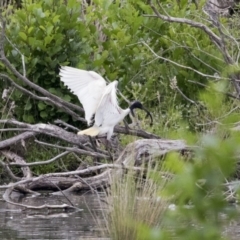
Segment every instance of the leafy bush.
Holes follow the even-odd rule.
[[[174,90],[170,86],[170,80],[176,75],[180,87],[186,95],[195,98],[199,88],[186,82],[186,77],[199,81],[205,81],[194,72],[170,64],[165,59],[173,59],[180,64],[186,65],[204,72],[209,72],[208,64],[214,60],[213,56],[216,50],[211,46],[210,41],[200,30],[194,29],[188,27],[184,28],[177,24],[168,24],[156,19],[148,18],[143,15],[152,13],[151,7],[142,0],[125,2],[119,1],[104,1],[94,0],[90,6],[71,0],[67,1],[45,0],[32,1],[24,0],[21,9],[16,9],[13,14],[8,17],[8,25],[7,34],[9,39],[21,52],[25,57],[27,77],[44,88],[68,101],[78,102],[77,98],[60,86],[58,75],[59,65],[71,65],[81,68],[94,70],[111,80],[119,79],[119,89],[131,100],[138,99],[142,101],[149,107],[153,107],[161,113],[170,111],[169,106],[186,104],[186,100],[178,95],[173,99]],[[43,121],[49,121],[60,117],[67,121],[68,116],[43,102],[36,102],[15,91],[13,97],[16,102],[16,113],[21,119],[28,122]],[[9,59],[19,71],[22,71],[21,56],[11,45],[7,43],[6,50]],[[161,58],[157,58],[143,42],[148,44]],[[176,14],[177,8],[174,4],[170,14]],[[219,62],[216,61],[214,67],[220,68]],[[198,58],[185,58],[188,56],[198,56]],[[194,42],[191,35],[195,36]],[[207,51],[201,51],[203,47]],[[183,114],[181,118],[188,115]]]
[[[109,210],[103,212],[108,216],[104,218],[106,223],[108,235],[113,239],[162,240],[169,240],[174,239],[183,240],[202,239],[207,240],[224,239],[228,239],[224,233],[229,224],[238,214],[237,207],[230,204],[229,201],[234,199],[238,201],[239,187],[239,181],[236,185],[236,189],[229,190],[228,186],[236,171],[239,152],[240,139],[238,131],[236,132],[229,129],[233,120],[237,119],[234,113],[230,113],[218,126],[214,134],[210,133],[209,134],[193,133],[188,130],[182,128],[181,137],[188,143],[190,152],[188,151],[180,153],[173,152],[167,154],[165,158],[161,160],[161,167],[157,167],[153,170],[151,167],[147,169],[146,180],[142,185],[138,185],[142,178],[137,179],[133,179],[131,171],[127,173],[123,177],[123,181],[114,182],[107,197]],[[207,92],[201,92],[208,104],[209,111],[212,111],[216,100],[219,106],[215,106],[215,111],[221,110],[224,103],[224,99],[220,97],[215,100],[215,96]],[[179,133],[175,131],[175,134],[171,136],[179,139]],[[151,182],[151,184],[147,192],[145,183]],[[159,159],[150,159],[159,165]],[[221,137],[224,131],[225,137]],[[147,200],[147,204],[141,203]],[[137,201],[140,205],[134,205]],[[159,213],[157,209],[163,210]],[[144,215],[139,215],[144,211]]]
[[[32,81],[50,92],[59,96],[67,101],[71,101],[73,97],[67,90],[63,90],[59,82],[58,71],[59,66],[68,64],[75,65],[79,62],[79,54],[84,48],[84,44],[82,40],[81,30],[85,26],[79,21],[80,5],[74,1],[70,1],[66,4],[64,4],[65,1],[48,0],[36,1],[24,0],[21,9],[15,9],[14,14],[8,16],[7,35],[11,42],[25,56],[26,72],[26,76]],[[51,106],[43,102],[37,102],[23,95],[16,90],[12,97],[16,104],[15,114],[22,120],[27,122],[48,121],[60,117],[64,119],[68,119],[67,115],[55,109]],[[6,54],[10,61],[15,66],[17,70],[23,73],[22,66],[21,57],[17,50],[12,45],[8,43],[5,48]]]
[[[107,1],[93,0],[89,5],[82,2],[72,1],[40,0],[36,1],[24,0],[21,9],[16,9],[13,14],[8,17],[8,25],[7,34],[9,39],[22,53],[25,57],[27,77],[44,88],[66,100],[79,104],[78,99],[61,85],[58,75],[59,65],[70,65],[85,69],[94,70],[110,80],[119,80],[119,88],[129,100],[139,99],[148,107],[152,108],[156,117],[154,131],[159,132],[164,135],[171,129],[179,129],[182,121],[189,120],[183,124],[195,132],[203,129],[198,125],[205,121],[205,116],[209,112],[203,111],[207,106],[201,106],[201,110],[180,95],[172,83],[176,78],[176,84],[183,93],[191,99],[199,101],[198,97],[203,87],[193,83],[208,83],[208,78],[202,75],[227,74],[221,54],[208,37],[202,30],[174,23],[168,23],[159,19],[145,16],[154,13],[147,2],[142,0],[132,1]],[[60,117],[64,120],[69,121],[68,115],[43,102],[33,101],[15,89],[12,99],[17,102],[15,112],[19,119],[29,122],[50,121]],[[198,10],[195,5],[182,1],[179,5],[163,1],[162,5],[170,16],[184,17],[201,22],[202,20]],[[7,56],[20,72],[22,70],[21,56],[10,44],[6,44]],[[122,101],[120,106],[127,107],[126,103]],[[200,76],[196,71],[203,72]],[[215,118],[210,115],[209,119]]]

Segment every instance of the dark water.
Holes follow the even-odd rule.
[[[95,195],[91,193],[78,195],[73,194],[67,196],[73,204],[81,210],[79,211],[49,210],[28,210],[22,211],[20,207],[5,203],[0,196],[0,239],[2,240],[9,239],[65,239],[73,240],[84,239],[101,239],[101,231],[96,223],[96,218],[101,221],[99,198]],[[61,196],[52,196],[47,194],[47,195],[25,198],[27,197],[15,197],[14,201],[22,204],[26,204],[34,206],[38,206],[44,204],[51,204],[55,205],[59,204],[68,203],[65,197]],[[4,193],[0,192],[1,197]]]
[[[98,196],[92,193],[78,194],[72,194],[67,196],[75,207],[79,208],[79,210],[64,211],[65,210],[23,210],[23,208],[5,202],[2,198],[3,192],[0,191],[0,240],[18,239],[27,240],[43,239],[70,240],[78,240],[82,239],[87,240],[108,240],[102,237],[102,231],[96,221],[100,222],[104,220],[101,214],[102,208],[98,197],[104,197],[99,192]],[[54,205],[66,203],[69,204],[66,198],[62,196],[54,196],[50,194],[42,194],[41,196],[33,197],[21,197],[17,196],[13,198],[14,201],[23,204],[34,206],[39,206],[45,204]],[[227,237],[231,240],[240,240],[240,216],[239,219],[230,223],[226,221],[226,225],[223,231],[223,235]]]

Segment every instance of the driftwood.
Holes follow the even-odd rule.
[[[179,140],[161,140],[151,139],[147,140],[145,139],[143,140],[138,140],[133,143],[130,143],[121,154],[114,164],[102,164],[98,166],[87,167],[86,169],[79,170],[67,172],[46,174],[38,177],[33,177],[21,180],[15,183],[11,183],[7,185],[0,186],[0,188],[6,189],[11,187],[15,187],[19,185],[23,186],[28,189],[32,190],[45,189],[66,189],[72,187],[76,183],[80,183],[82,184],[77,186],[78,190],[89,189],[94,189],[109,185],[109,177],[114,169],[118,169],[118,172],[122,172],[124,170],[130,169],[138,171],[141,170],[141,167],[134,167],[134,165],[138,165],[144,161],[160,156],[164,155],[169,152],[173,151],[177,151],[187,149],[187,145],[183,141]],[[88,173],[90,174],[95,172],[99,170],[103,171],[98,175],[86,178],[82,178],[81,175]]]
[[[110,153],[95,146],[94,148],[90,146],[88,137],[80,137],[57,126],[49,124],[37,124],[33,125],[24,123],[14,120],[0,120],[1,124],[18,126],[18,131],[22,130],[27,131],[9,139],[0,142],[0,152],[4,159],[0,162],[13,182],[0,186],[3,189],[7,189],[3,197],[8,202],[23,208],[37,209],[50,208],[62,208],[66,209],[75,207],[68,205],[63,205],[51,206],[47,205],[35,207],[14,203],[11,199],[11,195],[13,191],[18,191],[19,193],[37,195],[36,191],[45,189],[58,190],[54,194],[64,195],[66,199],[70,192],[89,190],[95,191],[95,189],[106,187],[111,184],[111,174],[118,174],[120,176],[126,171],[130,169],[134,171],[144,171],[143,167],[139,167],[144,161],[148,161],[172,151],[180,151],[187,148],[186,144],[181,140],[168,140],[156,139],[158,137],[141,130],[131,130],[119,127],[123,131],[135,133],[146,136],[153,136],[155,139],[141,139],[127,145],[128,146],[113,159],[114,163],[110,164],[108,163],[87,167],[83,169],[72,171],[56,173],[50,173],[35,177],[32,176],[31,167],[38,165],[48,164],[70,153],[74,153],[80,156],[84,155],[101,158],[108,159]],[[45,144],[49,147],[56,147],[64,151],[53,158],[48,160],[29,163],[22,157],[11,151],[5,149],[14,143],[23,144],[24,139],[36,137],[39,133],[62,139],[75,147],[70,147],[55,145],[47,143],[43,143],[37,140],[35,142],[41,144]],[[13,166],[21,168],[23,175],[22,179],[14,175],[11,170]]]
[[[8,203],[12,204],[25,209],[37,210],[48,209],[48,210],[50,209],[54,210],[59,209],[63,210],[61,209],[67,210],[69,209],[82,210],[68,204],[54,205],[50,205],[46,204],[39,206],[31,206],[23,204],[13,202],[10,198],[11,194],[13,190],[13,188],[8,188],[3,195],[3,199]]]
[[[207,0],[203,8],[206,13],[210,15],[211,18],[216,19],[217,14],[218,15],[227,16],[231,15],[231,13],[235,7],[239,4],[239,0],[227,0],[229,1],[223,0]]]
[[[7,159],[8,160],[13,161],[17,164],[21,164],[25,165],[26,163],[24,159],[18,155],[12,152],[8,151],[1,151],[1,152]],[[27,166],[22,166],[21,169],[23,173],[24,178],[26,178],[27,179],[32,177],[32,174],[30,168]],[[5,166],[9,167],[8,165]]]

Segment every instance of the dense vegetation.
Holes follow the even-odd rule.
[[[14,44],[25,58],[26,70],[26,75],[34,82],[53,93],[68,101],[77,102],[78,100],[62,87],[59,81],[58,70],[60,65],[70,65],[76,67],[95,70],[111,81],[115,79],[119,79],[119,88],[130,100],[137,99],[143,101],[146,106],[152,107],[157,114],[161,114],[160,126],[167,122],[167,129],[178,129],[180,121],[184,119],[193,130],[198,128],[193,118],[197,115],[200,122],[202,117],[193,104],[182,97],[176,90],[174,80],[176,76],[177,85],[186,96],[193,100],[199,99],[199,94],[202,87],[194,83],[206,84],[209,79],[189,69],[191,68],[207,75],[222,74],[224,63],[223,58],[206,34],[201,30],[175,23],[167,23],[155,18],[147,17],[152,13],[152,9],[143,1],[117,1],[113,3],[109,1],[93,1],[91,5],[70,1],[65,6],[64,1],[53,1],[23,1],[22,8],[14,10],[14,14],[8,16],[7,34],[12,44],[8,43],[6,47],[6,52],[9,59],[19,71],[23,71],[20,53],[11,45]],[[14,114],[20,116],[22,120],[32,123],[38,121],[51,121],[61,116],[65,120],[69,120],[67,115],[42,102],[36,102],[24,96],[18,91],[14,91],[11,97],[17,103]],[[191,20],[199,20],[199,14],[193,15],[199,11],[194,4],[189,4],[185,1],[179,5],[174,4],[167,8],[170,15],[176,15],[181,18],[191,16]],[[178,65],[173,64],[169,61],[175,61]],[[181,64],[189,67],[181,68]],[[194,81],[189,84],[188,80]]]
[[[171,239],[176,235],[181,239],[221,239],[221,214],[226,212],[227,220],[234,216],[228,207],[228,198],[223,194],[225,181],[237,177],[237,157],[240,139],[232,130],[239,121],[239,84],[237,80],[239,75],[239,38],[238,17],[234,16],[230,18],[220,17],[216,26],[210,20],[209,16],[202,12],[204,1],[168,1],[155,1],[133,0],[126,1],[96,0],[91,1],[59,0],[23,0],[20,9],[10,6],[4,11],[6,22],[6,35],[5,52],[7,57],[17,70],[28,77],[31,81],[67,101],[78,104],[78,99],[67,90],[60,82],[58,74],[60,65],[66,65],[97,71],[110,81],[118,79],[120,91],[130,100],[139,99],[153,112],[154,124],[151,128],[144,125],[148,130],[166,138],[181,138],[186,140],[189,145],[200,147],[189,157],[191,161],[183,161],[182,155],[175,153],[169,154],[161,166],[164,170],[172,172],[175,176],[167,185],[166,190],[158,194],[176,202],[178,209],[173,213],[168,213],[160,231],[141,222],[137,229],[141,233],[136,239]],[[21,121],[29,123],[52,122],[58,118],[79,127],[79,123],[73,119],[65,112],[46,102],[34,100],[13,87],[7,101],[0,102],[0,119],[14,117]],[[1,72],[7,72],[21,87],[27,87],[1,64],[0,68]],[[1,92],[11,84],[6,80],[1,79],[0,90]],[[168,16],[184,19],[190,19],[191,22],[169,21]],[[150,178],[160,184],[162,180],[153,174]],[[202,24],[217,37],[212,39]],[[190,223],[199,227],[189,229],[184,223]],[[13,110],[8,103],[12,101],[16,102]],[[120,98],[121,106],[126,106],[125,101]],[[130,140],[126,137],[122,140],[125,144]],[[22,64],[22,56],[24,56],[25,70]],[[115,239],[127,239],[126,236],[119,237]],[[194,207],[186,208],[186,203]],[[166,16],[165,22],[160,16]],[[168,231],[170,225],[172,232]]]

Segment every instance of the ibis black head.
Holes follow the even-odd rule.
[[[146,117],[148,117],[148,115],[151,119],[151,123],[150,123],[152,126],[153,120],[151,113],[147,110],[147,109],[143,107],[142,103],[136,100],[132,102],[129,108],[130,108],[130,111],[134,118],[135,116],[133,109],[138,108],[143,110],[147,113]]]

